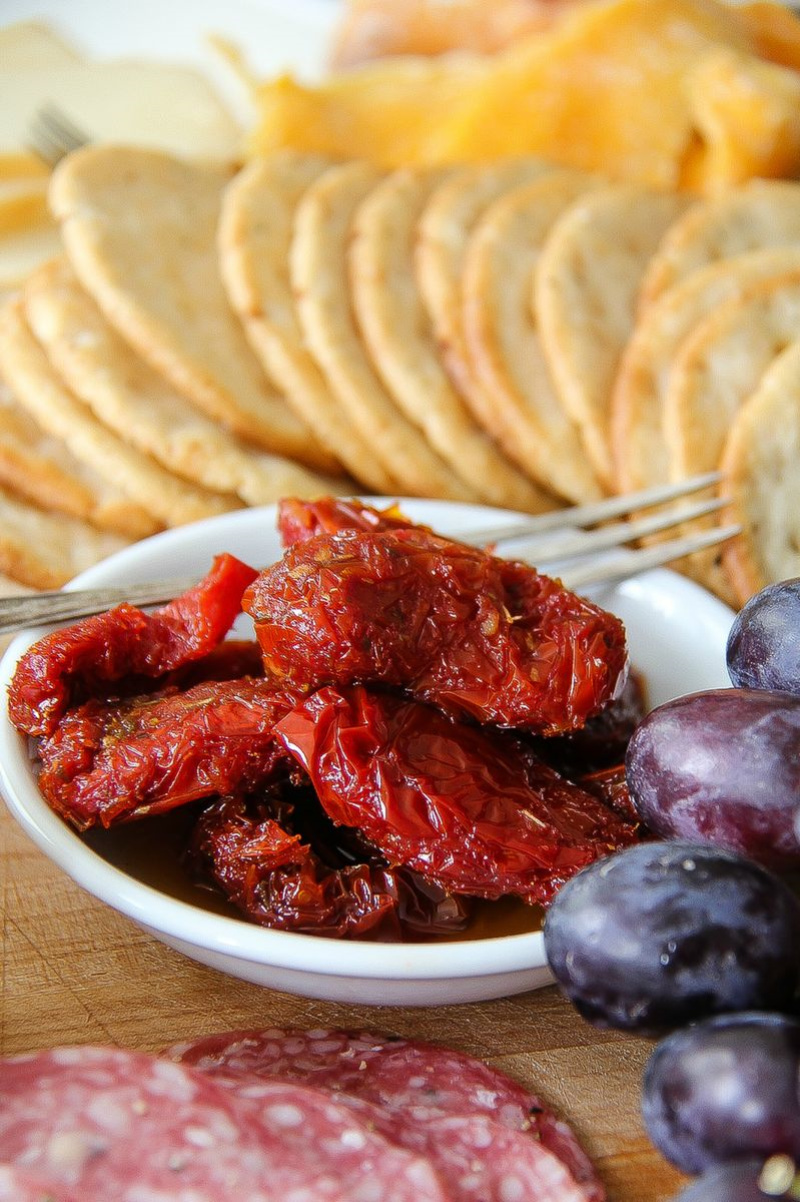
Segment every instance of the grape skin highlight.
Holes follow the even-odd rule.
[[[800,945],[800,902],[786,886],[757,864],[737,855],[694,842],[644,843],[609,856],[584,869],[558,892],[547,914],[544,927],[545,951],[557,981],[583,1017],[596,1025],[655,1033],[709,1014],[752,1008],[784,1008],[790,1004],[800,973],[796,948]]]
[[[800,1100],[797,1086],[800,1069],[800,1022],[780,1014],[745,1013],[715,1017],[670,1035],[657,1046],[645,1068],[642,1096],[642,1114],[649,1136],[658,1150],[680,1170],[693,1174],[725,1162],[782,1153],[800,1158]]]
[[[755,689],[724,689],[692,694],[671,701],[651,712],[635,730],[625,758],[628,784],[639,814],[649,828],[663,838],[693,839],[737,851],[774,868],[800,867],[800,841],[795,823],[800,809],[800,696]]]

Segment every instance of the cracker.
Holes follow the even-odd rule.
[[[559,404],[545,361],[531,299],[533,280],[541,249],[555,221],[581,194],[599,185],[594,178],[571,172],[558,172],[507,193],[489,207],[470,238],[465,257],[463,281],[463,328],[474,372],[493,402],[485,417],[491,422],[490,430],[509,456],[544,487],[571,501],[582,502],[598,498],[602,491],[585,453],[578,429]]]
[[[390,175],[370,192],[355,214],[350,251],[350,280],[354,307],[367,348],[382,380],[407,418],[422,429],[430,444],[468,486],[472,484],[483,501],[498,506],[537,513],[556,507],[553,498],[531,483],[509,460],[477,422],[452,384],[437,355],[436,344],[412,271],[415,224],[430,194],[442,177],[442,172],[402,170]]]
[[[754,392],[767,368],[784,349],[800,335],[800,265],[784,275],[757,283],[744,296],[732,298],[705,319],[683,344],[673,366],[664,406],[664,431],[668,449],[671,479],[680,480],[718,467],[730,425],[742,403]]]
[[[64,442],[74,456],[86,463],[164,525],[172,526],[228,511],[237,505],[233,499],[194,488],[126,444],[98,421],[87,407],[68,391],[28,327],[21,300],[5,303],[0,315],[0,359],[5,377],[14,394],[42,429]]]
[[[134,352],[109,324],[93,301],[81,288],[65,260],[58,260],[41,270],[29,281],[25,295],[26,315],[34,333],[70,390],[90,407],[96,418],[135,450],[152,457],[170,471],[214,492],[233,493],[252,506],[274,502],[284,495],[312,496],[342,491],[342,480],[323,476],[295,462],[258,451],[203,415]]]
[[[759,282],[744,296],[729,301],[706,319],[684,343],[674,363],[664,405],[664,432],[667,443],[671,479],[679,480],[719,467],[729,429],[740,407],[757,388],[765,371],[782,351],[795,340],[800,330],[800,267],[784,276]],[[719,548],[693,555],[689,561],[691,574],[723,599],[736,603]],[[693,524],[692,529],[713,524],[712,520]]]
[[[303,155],[288,151],[255,161],[238,174],[224,192],[218,235],[221,271],[230,302],[242,321],[252,347],[268,375],[309,428],[313,428],[351,474],[367,488],[379,494],[395,492],[396,485],[392,476],[375,456],[372,446],[347,416],[306,346],[296,312],[289,275],[288,252],[295,211],[304,191],[332,162],[321,156]]]
[[[113,140],[121,144],[154,146],[191,157],[231,159],[238,153],[243,131],[216,92],[207,73],[190,66],[158,61],[158,53],[139,58],[94,59],[81,57],[72,46],[60,41],[50,28],[29,23],[0,31],[0,109],[3,113],[0,146],[16,148],[26,144],[32,119],[38,110],[55,101],[66,117],[98,143]],[[157,46],[160,31],[153,30],[152,50]]]
[[[415,257],[415,269],[421,294],[431,320],[442,360],[456,385],[482,423],[486,423],[492,399],[483,392],[472,371],[463,332],[462,313],[462,274],[467,243],[475,226],[487,207],[511,189],[527,184],[551,171],[552,167],[541,159],[526,157],[464,168],[450,176],[433,192],[419,219]]]
[[[641,315],[623,355],[611,398],[611,440],[617,490],[625,492],[646,488],[669,481],[669,461],[663,426],[664,403],[672,366],[681,344],[704,318],[729,300],[745,295],[755,283],[781,275],[792,262],[800,262],[795,251],[766,250],[753,252],[700,269],[665,294]]]
[[[75,47],[58,36],[50,25],[41,20],[15,22],[0,29],[0,59],[5,69],[23,70],[32,69],[52,70],[57,68],[80,65],[84,62]]]
[[[210,416],[261,448],[335,472],[335,461],[269,383],[229,305],[219,273],[215,240],[222,190],[231,174],[222,168],[192,164],[159,152],[114,146],[96,146],[69,155],[54,172],[50,190],[50,204],[61,226],[64,245],[78,278],[123,337],[180,392]]]
[[[76,575],[102,559],[129,545],[126,539],[100,530],[78,519],[44,511],[0,488],[0,572],[28,588],[49,590],[60,588]]]
[[[351,308],[348,279],[347,254],[352,218],[360,204],[383,176],[368,163],[356,162],[329,169],[307,190],[297,209],[290,253],[291,280],[297,299],[299,319],[308,345],[348,417],[373,448],[373,452],[405,493],[456,500],[477,500],[477,492],[463,483],[430,447],[421,431],[402,414],[376,373],[364,347]]]
[[[724,547],[724,561],[739,603],[744,604],[750,596],[771,583],[800,576],[800,378],[800,342],[795,342],[779,355],[763,376],[756,390],[733,417],[721,461],[727,495],[732,499],[727,518],[741,525],[744,533]]]
[[[542,250],[534,281],[534,303],[544,354],[563,408],[580,429],[586,453],[602,485],[610,491],[614,486],[609,426],[610,397],[619,362],[634,325],[636,300],[644,271],[666,229],[689,202],[677,194],[651,192],[632,186],[618,186],[594,192],[577,200],[555,224]]]
[[[154,534],[161,526],[146,510],[132,503],[126,495],[73,455],[63,443],[45,433],[5,386],[0,385],[0,484],[8,490],[42,508],[78,517],[97,527],[135,539]]]
[[[639,303],[642,310],[693,272],[714,262],[758,250],[800,243],[800,184],[791,181],[757,181],[696,206],[677,221],[667,233],[658,251],[654,256],[643,280]]]

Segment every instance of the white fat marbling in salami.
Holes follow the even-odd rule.
[[[12,1165],[0,1164],[0,1202],[81,1202],[77,1194],[70,1192],[42,1175]]]
[[[192,1068],[152,1056],[109,1048],[78,1046],[0,1060],[0,1162],[40,1174],[77,1195],[81,1202],[231,1202],[411,1202],[448,1202],[429,1165],[366,1131],[356,1117],[338,1110],[324,1094],[316,1108],[291,1106],[283,1098],[271,1107],[262,1099],[245,1099]]]
[[[506,1154],[508,1142],[500,1138],[501,1128],[526,1137],[535,1148],[544,1148],[562,1167],[565,1184],[559,1197],[568,1202],[602,1202],[606,1195],[592,1165],[569,1127],[553,1115],[541,1100],[491,1066],[459,1052],[431,1045],[359,1032],[271,1029],[256,1031],[227,1033],[177,1045],[167,1053],[173,1059],[193,1066],[230,1084],[238,1072],[297,1081],[371,1103],[389,1120],[387,1125],[376,1119],[376,1129],[416,1151],[435,1157],[426,1130],[433,1122],[482,1116],[498,1129],[498,1163]],[[457,1161],[489,1128],[455,1122],[449,1130],[450,1145],[443,1153]],[[481,1172],[493,1174],[494,1146],[488,1146],[481,1157],[489,1164]],[[461,1195],[488,1200],[493,1195],[474,1192]],[[506,1199],[516,1195],[502,1190],[495,1196]]]
[[[319,1137],[327,1122],[325,1101],[338,1124],[342,1110],[347,1110],[368,1130],[428,1161],[444,1184],[449,1202],[553,1202],[586,1202],[587,1192],[573,1177],[565,1165],[530,1134],[499,1124],[484,1113],[435,1119],[415,1117],[408,1109],[390,1111],[355,1095],[304,1086],[235,1069],[214,1071],[214,1079],[243,1098],[261,1102],[269,1108],[285,1105],[306,1113]],[[299,1137],[306,1154],[313,1153],[304,1142],[303,1130],[298,1127],[291,1137]]]

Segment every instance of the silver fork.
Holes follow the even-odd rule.
[[[564,509],[497,526],[489,526],[467,533],[459,532],[453,536],[470,545],[487,546],[524,541],[513,555],[544,568],[558,565],[560,578],[570,589],[618,581],[726,541],[740,532],[738,525],[717,527],[637,550],[622,550],[625,544],[715,512],[727,503],[721,498],[689,504],[681,503],[653,515],[610,524],[589,532],[585,529],[624,515],[686,497],[720,482],[721,473],[710,473],[683,482],[613,497],[592,504]],[[140,605],[161,604],[175,597],[197,582],[197,576],[95,589],[53,592],[0,599],[0,634],[26,627],[83,617],[125,602]],[[613,548],[620,549],[617,555],[607,554]]]
[[[78,126],[54,104],[50,103],[37,110],[30,122],[27,134],[27,147],[52,168],[69,154],[87,144],[91,141],[90,135]]]

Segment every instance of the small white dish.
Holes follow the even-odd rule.
[[[551,982],[540,932],[427,944],[384,944],[347,942],[265,929],[170,897],[114,866],[94,851],[48,807],[38,790],[26,742],[10,724],[4,705],[0,723],[0,783],[11,812],[38,846],[82,887],[184,954],[236,977],[281,990],[322,999],[381,1005],[428,1005],[470,1002],[523,992]],[[733,614],[726,606],[688,580],[667,570],[657,570],[602,591],[596,598],[626,621],[633,664],[643,674],[651,706],[693,690],[726,686],[725,645]],[[274,507],[238,511],[155,536],[130,547],[82,574],[70,587],[122,584],[206,571],[214,554],[227,550],[258,567],[280,557]],[[475,506],[410,500],[402,503],[407,515],[447,535],[521,517]],[[46,631],[42,629],[17,636],[0,664],[0,686],[4,699],[19,656]]]

